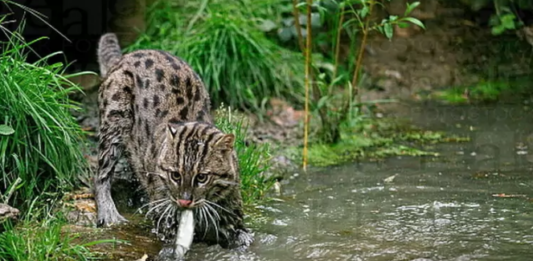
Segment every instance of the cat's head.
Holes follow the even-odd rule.
[[[157,165],[157,173],[164,181],[165,186],[164,191],[173,203],[182,208],[190,208],[201,207],[206,204],[215,204],[234,190],[239,185],[238,166],[234,151],[235,136],[231,134],[225,134],[215,127],[205,123],[193,122],[178,124],[168,124],[165,137],[160,148]]]

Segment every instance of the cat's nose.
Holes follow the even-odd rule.
[[[179,203],[181,207],[188,207],[192,204],[192,200],[179,199],[178,202]]]

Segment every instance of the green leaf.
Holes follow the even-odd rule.
[[[317,109],[319,109],[323,107],[329,100],[329,96],[326,95],[326,96],[321,97],[318,102],[317,105]]]
[[[515,21],[514,23],[515,16],[512,14],[506,14],[501,17],[501,22],[504,28],[509,29],[515,29]]]
[[[412,3],[407,3],[407,7],[405,12],[404,15],[405,16],[409,15],[414,9],[415,8],[420,5],[420,2],[414,2]]]
[[[367,17],[365,16],[367,15],[369,11],[369,7],[365,5],[361,10],[360,8],[360,14],[361,18]]]
[[[497,15],[495,14],[491,16],[489,20],[489,25],[492,26],[496,26],[500,24],[500,17]]]
[[[491,31],[493,35],[498,35],[502,34],[505,30],[505,27],[504,27],[500,25],[498,26],[494,26]]]
[[[415,18],[411,17],[406,17],[400,20],[408,21],[424,29],[425,29],[425,27],[423,23],[419,20]]]
[[[409,23],[403,22],[398,22],[398,26],[401,28],[405,28],[409,27]]]
[[[12,135],[15,131],[12,127],[5,125],[0,125],[0,135]]]
[[[262,32],[269,32],[275,29],[277,29],[278,26],[274,21],[267,19],[263,20],[262,20],[258,27]]]
[[[385,35],[388,39],[392,39],[393,35],[393,28],[391,24],[390,23],[386,23],[385,25],[384,23],[384,31]]]
[[[391,21],[392,22],[397,20],[398,18],[398,16],[392,15],[389,16],[389,21]]]

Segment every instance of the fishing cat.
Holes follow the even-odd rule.
[[[140,50],[122,55],[116,34],[108,33],[100,37],[98,48],[98,60],[103,81],[100,87],[98,100],[100,119],[100,128],[98,154],[98,172],[95,178],[95,197],[97,206],[98,226],[108,226],[128,222],[117,210],[111,195],[111,182],[115,166],[122,155],[126,155],[150,201],[147,215],[151,217],[159,234],[168,243],[159,254],[160,260],[173,260],[174,254],[171,245],[176,235],[180,211],[186,208],[193,209],[195,218],[195,241],[217,243],[224,247],[244,249],[251,244],[254,235],[244,226],[238,164],[234,147],[235,135],[223,133],[213,125],[213,119],[210,113],[210,98],[200,78],[186,62],[164,51],[156,50]]]

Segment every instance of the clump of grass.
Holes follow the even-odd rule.
[[[116,240],[103,240],[86,242],[82,239],[80,234],[72,232],[65,225],[68,223],[61,213],[57,213],[51,214],[50,207],[45,207],[38,209],[32,209],[32,214],[26,216],[21,224],[17,225],[15,229],[9,221],[6,226],[7,230],[0,234],[0,260],[26,261],[31,260],[39,261],[50,260],[92,260],[96,259],[96,254],[89,251],[88,247],[102,243],[112,243]],[[43,221],[36,222],[39,218]],[[38,202],[34,199],[33,203]]]
[[[258,4],[253,1],[246,1],[246,5],[238,1],[199,1],[173,6],[169,0],[159,0],[149,12],[147,33],[140,37],[138,41],[126,49],[128,51],[151,48],[163,49],[171,52],[181,57],[197,71],[205,83],[215,106],[224,103],[236,108],[259,109],[262,102],[266,99],[272,97],[283,97],[289,100],[300,101],[302,94],[303,64],[301,55],[280,47],[266,37],[266,35],[254,25],[258,19],[251,10]]]
[[[22,261],[33,260],[89,260],[92,254],[83,246],[70,243],[77,237],[74,235],[61,233],[61,229],[63,224],[55,219],[52,219],[37,225],[25,225],[16,229],[12,229],[0,234],[0,259],[5,260],[18,260]]]
[[[29,44],[22,42],[22,36],[13,37],[8,43],[2,43],[2,54],[0,58],[0,124],[4,130],[0,135],[0,191],[2,195],[18,180],[22,181],[12,195],[14,205],[19,208],[24,208],[37,195],[49,192],[57,192],[63,189],[68,189],[76,184],[77,177],[86,170],[86,162],[80,149],[81,139],[83,132],[69,111],[78,109],[77,105],[71,102],[68,96],[69,92],[82,91],[77,86],[61,75],[64,71],[64,66],[60,64],[46,64],[47,59],[55,53],[32,64],[25,62]]]
[[[216,112],[215,116],[216,126],[225,133],[232,133],[236,136],[235,143],[235,148],[238,157],[241,182],[241,189],[243,200],[245,204],[250,204],[259,200],[263,199],[266,193],[273,185],[274,181],[265,177],[264,172],[269,169],[270,151],[268,144],[246,144],[245,140],[248,126],[243,117],[239,117],[229,108],[222,106]]]

